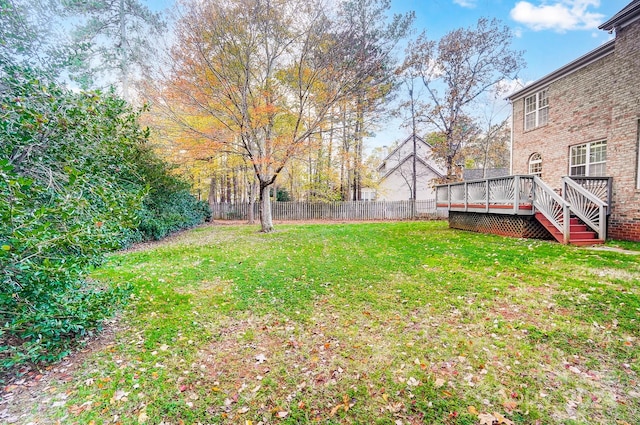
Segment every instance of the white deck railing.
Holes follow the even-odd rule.
[[[598,233],[598,239],[606,239],[606,219],[608,203],[601,198],[610,196],[611,181],[607,178],[592,180],[586,182],[597,189],[597,193],[591,193],[582,181],[577,182],[567,176],[563,180],[562,196],[537,176],[529,175],[516,175],[504,177],[469,181],[436,186],[436,203],[439,208],[447,208],[454,211],[526,215],[532,215],[538,212],[542,213],[563,236],[564,242],[568,243],[570,235],[570,214],[576,215],[589,227]]]
[[[561,232],[563,236],[563,243],[568,244],[570,235],[570,204],[566,201],[538,177],[534,176],[534,200],[533,202],[534,208],[545,216],[557,230]]]
[[[580,184],[569,177],[563,177],[563,197],[571,206],[571,211],[585,223],[589,227],[597,233],[599,239],[606,239],[606,220],[608,204],[601,199],[602,194],[598,196],[586,189]]]
[[[439,207],[446,207],[450,209],[474,212],[493,212],[505,214],[532,214],[531,210],[533,182],[533,176],[527,175],[512,176],[470,181],[436,186],[436,201]]]

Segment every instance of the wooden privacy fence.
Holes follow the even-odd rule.
[[[272,219],[277,220],[338,220],[353,221],[376,220],[395,220],[425,218],[441,218],[446,217],[446,211],[437,211],[435,199],[430,200],[406,201],[352,201],[321,203],[317,202],[272,202]],[[214,220],[247,220],[250,206],[248,203],[215,203],[211,205]],[[255,220],[259,220],[258,203],[253,204]]]

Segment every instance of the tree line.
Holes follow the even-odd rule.
[[[480,102],[504,80],[514,78],[523,64],[521,52],[510,49],[511,32],[496,20],[480,19],[474,28],[454,30],[438,41],[429,39],[425,31],[413,40],[408,40],[413,28],[414,13],[390,15],[390,0],[344,0],[329,9],[323,2],[294,0],[237,0],[222,2],[182,1],[173,27],[172,44],[161,57],[165,60],[143,82],[140,93],[151,105],[150,114],[166,150],[210,200],[260,202],[261,230],[271,231],[270,199],[280,193],[299,200],[360,200],[362,188],[376,185],[375,158],[365,158],[364,141],[391,112],[392,102],[407,81],[420,85],[425,96],[413,98],[411,120],[414,132],[421,132],[434,147],[435,157],[446,170],[446,181],[459,178],[460,162],[471,161],[484,167],[505,166],[507,129],[506,121],[482,123],[477,114]],[[397,52],[403,44],[407,46],[403,58]]]
[[[53,15],[78,23],[57,29],[55,46],[50,43],[51,37],[36,37],[48,67],[83,88],[112,83],[126,100],[150,105],[142,121],[152,129],[151,140],[163,157],[177,164],[201,199],[260,202],[261,230],[271,232],[270,198],[280,192],[291,198],[318,201],[361,199],[362,188],[376,186],[376,158],[365,155],[364,142],[394,114],[402,115],[413,134],[419,134],[434,146],[434,157],[446,170],[446,180],[459,179],[461,166],[499,167],[505,165],[508,133],[506,120],[482,116],[489,93],[500,97],[500,82],[513,79],[524,65],[521,52],[511,49],[512,32],[496,20],[481,18],[474,27],[455,29],[438,40],[429,38],[426,29],[413,38],[415,13],[391,14],[391,0],[343,0],[329,4],[321,0],[280,0],[178,1],[171,14],[155,12],[136,0],[107,0],[91,2],[76,0],[37,0],[34,12],[22,23],[28,28],[40,28],[42,16]],[[7,4],[26,8],[33,2],[4,0]]]

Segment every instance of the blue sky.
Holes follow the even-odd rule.
[[[437,40],[450,31],[463,27],[474,27],[480,17],[497,18],[512,29],[514,35],[513,44],[514,49],[523,51],[527,66],[518,75],[519,84],[530,83],[548,74],[597,47],[614,36],[596,28],[627,5],[632,0],[391,0],[392,13],[403,13],[413,10],[416,14],[415,30],[416,35],[426,28],[429,39]],[[400,128],[399,120],[392,120],[386,123],[381,123],[382,130],[366,142],[368,148],[387,145],[404,138],[409,132]],[[150,0],[146,3],[154,9],[160,9],[172,5],[174,0]],[[509,108],[503,106],[505,113]]]
[[[527,66],[518,74],[518,81],[511,82],[515,88],[534,81],[550,73],[613,38],[612,34],[596,28],[626,6],[632,0],[421,0],[392,0],[392,12],[402,13],[412,10],[416,13],[415,29],[418,34],[426,28],[428,39],[437,40],[450,31],[462,27],[466,28],[474,27],[480,17],[497,18],[512,29],[514,35],[513,48],[524,52],[524,56]],[[366,141],[367,148],[389,145],[410,135],[409,130],[400,128],[399,120],[393,120],[383,125],[376,135]],[[495,107],[499,114],[506,118],[510,112],[510,105],[505,101],[497,103]]]
[[[392,9],[394,13],[402,13],[411,10],[416,12],[416,28],[420,31],[426,28],[428,37],[436,40],[451,30],[462,27],[473,27],[480,17],[497,18],[512,29],[515,36],[513,45],[516,50],[523,50],[527,66],[520,74],[520,78],[526,82],[536,80],[597,47],[613,37],[605,31],[596,28],[630,3],[630,0],[440,0],[413,1],[409,0],[392,0]]]

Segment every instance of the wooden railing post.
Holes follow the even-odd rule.
[[[536,211],[536,199],[537,187],[536,182],[534,177],[531,183],[531,197],[532,211],[534,215]]]
[[[491,180],[487,179],[485,181],[485,212],[488,212],[489,210],[489,200],[490,196],[489,195],[490,185],[489,181]]]
[[[514,186],[514,206],[513,204],[514,210],[514,214],[517,214],[519,209],[520,195],[520,176],[516,175],[514,178],[513,182]]]
[[[603,240],[606,239],[606,223],[607,219],[606,212],[606,207],[602,205],[599,208],[599,215],[600,219],[599,226],[598,237]]]
[[[468,186],[467,182],[464,182],[464,193],[463,191],[464,196],[464,200],[465,212],[469,211],[468,210]]]
[[[564,244],[568,244],[570,239],[570,205],[565,203],[563,206],[563,238]]]

